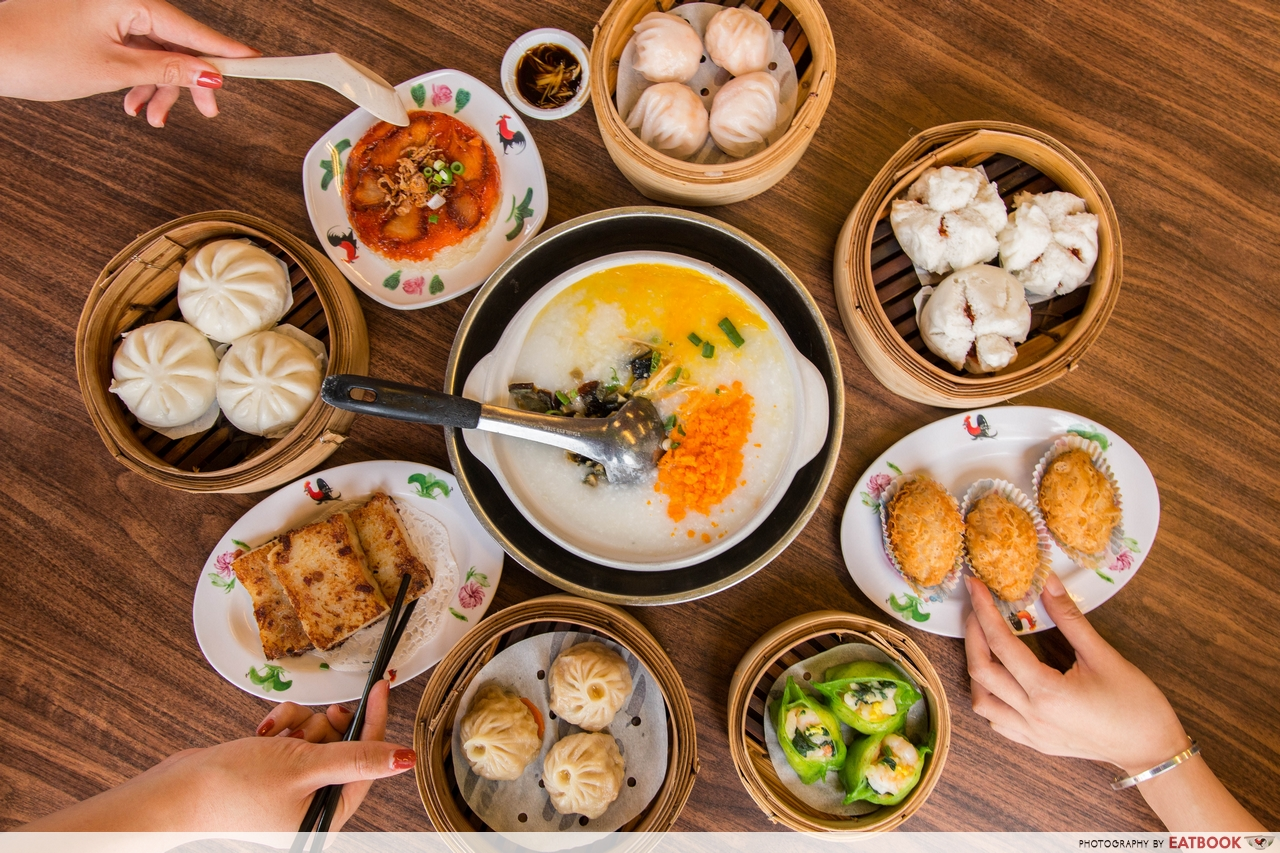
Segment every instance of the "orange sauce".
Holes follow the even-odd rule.
[[[500,177],[495,155],[479,133],[454,117],[438,112],[410,111],[410,126],[401,128],[382,121],[374,125],[351,150],[344,178],[344,197],[348,215],[359,240],[379,254],[392,260],[427,261],[442,249],[453,246],[480,230],[492,214],[500,195]],[[444,195],[447,203],[435,210],[416,206],[399,215],[378,186],[379,178],[396,179],[399,160],[406,150],[428,144],[442,151],[437,157],[447,164],[461,163],[462,169]]]

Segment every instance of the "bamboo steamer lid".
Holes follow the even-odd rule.
[[[699,769],[693,709],[680,676],[660,644],[637,620],[618,608],[569,595],[553,595],[525,601],[489,616],[468,632],[435,668],[420,700],[414,730],[414,748],[420,758],[415,770],[420,796],[433,825],[454,849],[469,850],[468,844],[450,838],[451,833],[479,831],[487,828],[468,806],[454,775],[451,753],[453,724],[461,698],[474,676],[498,653],[521,640],[544,633],[577,630],[596,634],[624,646],[644,663],[662,691],[667,713],[669,751],[665,781],[642,813],[620,830],[626,839],[618,850],[649,850],[672,827],[688,799]]]
[[[896,829],[922,806],[940,778],[949,750],[951,723],[945,690],[939,677],[921,649],[903,633],[883,623],[840,611],[817,611],[791,619],[766,633],[748,650],[736,668],[730,685],[728,715],[729,743],[733,762],[747,791],[770,820],[798,831],[832,833],[878,833]],[[867,815],[849,817],[822,813],[795,797],[778,779],[765,743],[763,723],[769,691],[779,676],[792,665],[828,649],[848,643],[864,643],[880,650],[912,677],[924,695],[928,707],[930,733],[934,740],[934,752],[926,757],[926,764],[918,784],[900,804],[880,807]]]
[[[1118,217],[1104,186],[1084,162],[1058,140],[1031,128],[1001,122],[963,122],[935,127],[912,138],[882,168],[851,212],[837,241],[834,268],[835,291],[844,325],[860,357],[880,382],[899,395],[932,405],[954,408],[974,408],[999,402],[1048,384],[1072,371],[1101,333],[1119,297],[1122,275],[1122,253]],[[1094,284],[1033,307],[1033,330],[1011,365],[991,375],[960,374],[926,351],[916,329],[914,309],[908,303],[920,285],[905,254],[899,254],[888,223],[889,208],[928,167],[947,165],[972,167],[990,161],[997,154],[1021,165],[1015,175],[1033,186],[1055,187],[1082,197],[1098,219],[1098,256],[1093,272]],[[885,312],[888,305],[894,306],[894,317]]]
[[[671,10],[679,0],[613,0],[595,27],[590,59],[591,99],[606,150],[625,177],[646,197],[659,201],[692,206],[724,205],[748,199],[772,187],[794,167],[807,149],[829,104],[836,80],[836,53],[831,29],[819,1],[813,0],[753,0],[739,5],[759,11],[775,29],[782,31],[798,72],[797,110],[788,131],[776,142],[751,157],[720,164],[694,164],[668,156],[644,144],[627,126],[614,101],[620,58],[636,24],[649,12]]]
[[[112,358],[122,332],[159,320],[181,319],[176,300],[178,274],[184,262],[203,244],[215,239],[246,238],[285,261],[294,293],[294,305],[280,323],[292,324],[322,341],[329,352],[328,373],[366,373],[368,368],[368,338],[363,315],[351,287],[330,260],[293,234],[264,220],[234,211],[210,211],[176,219],[139,236],[108,263],[91,289],[78,326],[76,340],[77,377],[89,415],[112,456],[133,471],[161,485],[185,491],[247,493],[270,489],[294,480],[327,459],[344,441],[355,415],[329,407],[318,398],[291,431],[281,438],[267,439],[242,433],[221,419],[211,430],[174,441],[143,426],[109,389],[112,378]]]

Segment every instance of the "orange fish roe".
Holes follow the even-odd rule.
[[[704,532],[701,536],[702,541],[705,543],[711,543],[712,539],[709,533]]]
[[[737,487],[743,464],[743,448],[751,431],[753,396],[744,392],[740,382],[735,381],[731,388],[720,387],[715,393],[696,392],[683,412],[682,425],[685,435],[660,459],[658,479],[655,489],[669,497],[668,514],[673,521],[681,521],[690,510],[707,515],[712,507],[724,500]]]

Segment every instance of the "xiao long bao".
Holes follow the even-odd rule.
[[[632,680],[628,665],[620,655],[601,644],[588,642],[576,645],[559,655],[553,663],[549,674],[550,704],[551,710],[569,723],[590,731],[598,731],[608,726],[627,699],[632,689]]]

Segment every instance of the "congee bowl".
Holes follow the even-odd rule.
[[[697,598],[731,586],[763,567],[797,536],[817,506],[833,472],[842,430],[843,392],[838,361],[828,328],[807,290],[774,255],[746,235],[706,216],[658,208],[624,208],[592,214],[563,224],[534,240],[498,269],[473,302],[458,331],[446,372],[444,391],[505,406],[524,340],[539,313],[557,294],[595,271],[631,263],[659,263],[683,267],[721,282],[757,312],[780,343],[795,405],[779,475],[753,506],[746,521],[737,521],[724,537],[679,553],[606,547],[578,535],[543,504],[520,465],[513,463],[513,439],[446,429],[446,445],[463,493],[487,529],[519,563],[564,590],[615,604],[660,604]],[[589,505],[581,525],[592,525]]]

